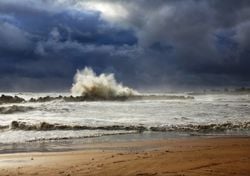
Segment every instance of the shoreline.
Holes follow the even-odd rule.
[[[250,136],[211,136],[209,137],[173,138],[166,139],[134,141],[91,143],[85,145],[85,148],[73,151],[55,152],[34,152],[26,153],[0,154],[0,175],[6,176],[19,175],[45,175],[50,176],[65,175],[69,176],[92,175],[168,175],[249,175],[250,171]]]
[[[24,153],[39,152],[62,152],[73,151],[86,150],[91,149],[92,146],[98,144],[114,143],[135,142],[151,141],[164,140],[185,139],[220,138],[246,138],[250,137],[249,130],[244,133],[242,131],[238,133],[233,131],[227,133],[223,132],[219,133],[198,133],[176,132],[152,132],[134,133],[130,133],[109,135],[105,135],[93,137],[73,138],[60,139],[46,140],[39,140],[31,141],[16,143],[0,143],[0,154]]]

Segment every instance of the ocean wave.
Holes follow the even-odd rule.
[[[9,129],[9,125],[0,125],[0,130],[2,130]]]
[[[163,132],[172,131],[191,132],[209,132],[218,131],[237,130],[250,130],[250,122],[239,123],[237,124],[229,122],[225,123],[217,124],[197,125],[192,124],[184,125],[174,125],[166,126],[154,127],[150,127],[150,130],[153,131]]]
[[[11,129],[16,130],[28,130],[26,131],[35,130],[41,131],[58,130],[100,130],[115,131],[119,130],[128,131],[135,131],[140,132],[147,131],[166,132],[170,131],[183,132],[209,132],[216,131],[237,130],[250,130],[250,122],[247,122],[235,124],[230,122],[218,124],[198,125],[190,124],[184,125],[180,125],[158,126],[151,126],[151,127],[139,125],[140,126],[131,126],[133,125],[127,126],[120,125],[100,126],[93,126],[75,125],[53,124],[48,123],[46,122],[42,122],[38,124],[29,124],[25,122],[17,121],[12,121],[10,127]]]
[[[12,106],[0,107],[0,114],[10,114],[22,112],[26,112],[34,109],[33,107],[25,106],[18,106],[14,105]]]
[[[46,122],[42,122],[38,124],[29,124],[25,122],[17,121],[12,121],[10,127],[11,129],[18,130],[37,130],[41,131],[56,130],[117,130],[134,131],[142,131],[146,130],[146,127],[140,126],[121,126],[117,125],[105,126],[91,126],[77,125],[73,125],[55,124],[51,124]]]

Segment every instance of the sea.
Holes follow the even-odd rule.
[[[14,146],[21,144],[34,143],[47,143],[55,141],[79,140],[84,141],[95,140],[102,137],[108,136],[107,140],[112,138],[121,139],[125,136],[129,136],[130,139],[157,138],[160,136],[171,137],[182,136],[204,136],[225,135],[250,136],[250,94],[231,94],[225,93],[201,94],[179,93],[157,94],[158,93],[142,94],[133,98],[122,100],[71,101],[65,101],[62,99],[56,99],[51,101],[39,102],[29,102],[31,98],[47,97],[70,96],[70,93],[10,93],[2,92],[0,95],[19,96],[27,101],[19,103],[2,103],[0,106],[0,152],[6,150],[5,145],[9,149]]]

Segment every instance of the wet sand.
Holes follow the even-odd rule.
[[[88,144],[91,149],[85,150],[65,152],[41,153],[27,153],[5,154],[0,154],[0,176],[7,176],[17,175],[32,176],[41,175],[44,176],[71,176],[98,175],[102,176],[123,175],[139,176],[160,175],[175,175],[181,176],[188,175],[192,176],[209,175],[228,176],[233,175],[246,176],[250,175],[250,137],[220,137],[218,138],[195,138],[142,141],[138,142],[118,142],[110,143]]]

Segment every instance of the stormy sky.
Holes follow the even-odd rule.
[[[82,69],[86,66],[92,67],[97,73],[114,73],[118,81],[138,89],[170,89],[190,87],[203,87],[250,86],[250,0],[137,0],[34,0],[0,0],[0,91],[62,91],[69,90],[72,84],[73,77],[77,69]]]

